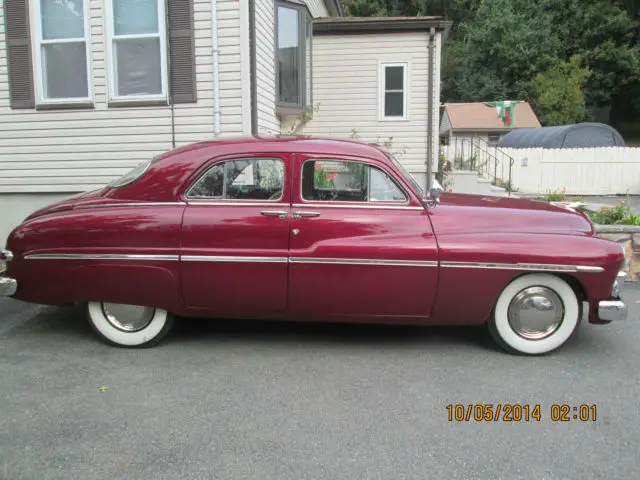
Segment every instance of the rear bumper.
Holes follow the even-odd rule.
[[[612,300],[600,301],[598,307],[598,316],[600,320],[608,321],[612,321],[623,320],[627,318],[628,311],[628,307],[622,300],[618,299],[614,299]]]
[[[0,276],[0,297],[5,296],[12,296],[16,293],[17,289],[17,280],[8,277],[4,277]]]

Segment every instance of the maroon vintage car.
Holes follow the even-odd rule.
[[[2,253],[8,267],[0,282],[0,294],[26,301],[53,305],[86,304],[89,321],[99,335],[114,345],[135,347],[155,345],[169,330],[174,315],[207,317],[460,325],[487,324],[497,342],[512,353],[545,354],[564,344],[576,329],[587,307],[589,322],[599,324],[626,318],[627,306],[620,300],[618,282],[625,258],[619,244],[595,237],[592,224],[583,214],[540,202],[504,198],[425,192],[394,157],[378,147],[357,142],[302,138],[247,138],[200,143],[175,150],[144,163],[106,187],[55,204],[35,212],[12,232]]]

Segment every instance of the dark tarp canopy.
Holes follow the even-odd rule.
[[[624,138],[613,128],[603,123],[582,123],[576,124],[548,127],[515,129],[503,137],[497,146],[504,148],[546,148],[550,149],[561,148],[577,148],[625,146]]]

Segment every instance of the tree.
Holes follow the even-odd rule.
[[[560,46],[548,17],[539,14],[538,3],[526,0],[484,0],[480,5],[473,20],[460,24],[455,37],[447,46],[444,53],[443,72],[443,85],[444,97],[449,101],[483,101],[513,99],[519,99],[525,86],[539,73],[553,64]]]
[[[547,70],[536,75],[528,88],[529,97],[543,125],[548,126],[582,122],[585,118],[586,112],[583,86],[592,73],[589,69],[581,66],[582,61],[579,56],[574,56],[567,62],[559,62],[551,66]]]

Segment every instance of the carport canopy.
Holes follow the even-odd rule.
[[[498,145],[502,148],[545,148],[549,149],[568,148],[611,147],[617,146],[624,147],[625,143],[623,137],[613,128],[603,123],[581,123],[559,126],[515,129],[502,138]]]

